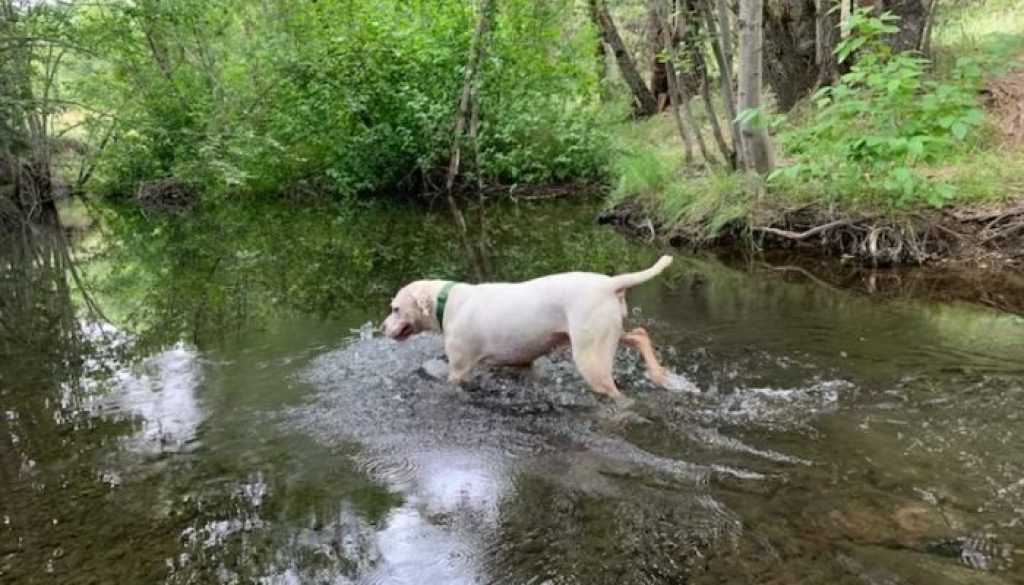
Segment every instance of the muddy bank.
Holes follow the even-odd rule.
[[[987,209],[927,211],[898,216],[826,214],[824,210],[808,207],[785,210],[766,210],[756,214],[757,221],[730,224],[715,238],[708,239],[686,226],[670,226],[659,222],[638,203],[627,202],[602,213],[597,220],[639,238],[689,251],[710,250],[736,264],[748,264],[753,268],[785,274],[790,277],[885,296],[907,296],[976,302],[1011,312],[1024,313],[1024,211],[1024,204]]]
[[[735,248],[753,248],[764,251],[782,250],[837,258],[844,262],[876,267],[979,263],[991,267],[1024,269],[1024,200],[996,208],[924,211],[895,214],[848,213],[834,212],[813,205],[791,208],[764,208],[754,211],[750,220],[730,223],[713,238],[705,237],[700,227],[683,224],[667,225],[660,221],[640,203],[628,201],[600,214],[598,221],[650,240],[660,240],[676,248],[724,250]]]

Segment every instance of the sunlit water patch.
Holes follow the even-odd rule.
[[[136,421],[139,430],[125,441],[131,449],[150,453],[188,449],[196,438],[197,428],[206,416],[197,399],[196,392],[202,380],[202,364],[195,350],[180,344],[144,359],[134,367],[117,371],[109,384],[113,391],[95,404],[106,416],[125,417]]]

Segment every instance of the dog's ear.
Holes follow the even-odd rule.
[[[433,301],[430,295],[422,289],[417,291],[412,295],[416,306],[422,313],[424,317],[430,317],[433,313]]]

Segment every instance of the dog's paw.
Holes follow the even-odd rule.
[[[446,385],[446,386],[441,395],[445,397],[444,400],[452,399],[458,402],[468,402],[472,400],[472,395],[468,392],[466,387],[459,385]]]
[[[614,398],[614,409],[625,412],[629,411],[633,408],[636,403],[635,399],[622,395]]]
[[[663,380],[657,384],[669,392],[684,393],[690,393],[697,394],[701,393],[700,388],[686,377],[671,371],[665,371]]]
[[[620,426],[626,424],[646,424],[652,422],[638,413],[632,408],[635,403],[633,399],[626,398],[625,401],[617,401],[600,410],[600,418],[607,422],[616,426]]]

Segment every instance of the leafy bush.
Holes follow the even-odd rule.
[[[821,89],[814,97],[815,110],[809,124],[780,134],[782,146],[796,161],[769,177],[776,188],[818,188],[832,201],[884,203],[897,207],[918,205],[943,206],[956,195],[952,184],[926,176],[921,167],[964,147],[984,118],[975,96],[982,83],[983,63],[969,58],[959,59],[945,81],[927,77],[928,60],[909,52],[893,53],[884,38],[899,30],[891,23],[898,18],[887,12],[875,18],[867,7],[855,11],[847,22],[851,35],[837,46],[836,55],[842,63],[856,55],[856,60],[835,86]]]
[[[325,0],[314,3],[171,0],[159,3],[116,4],[81,9],[78,34],[101,58],[80,62],[73,80],[81,101],[98,111],[117,114],[114,132],[101,157],[95,186],[113,198],[134,192],[139,181],[172,176],[201,186],[208,192],[281,194],[299,188],[344,194],[422,191],[445,169],[452,138],[452,126],[476,18],[472,3],[450,0],[403,2],[396,0]],[[481,165],[488,180],[508,182],[545,182],[595,176],[604,164],[605,137],[596,130],[596,72],[592,64],[593,33],[586,28],[566,34],[561,25],[579,8],[570,0],[496,2],[496,17],[481,74]],[[110,125],[96,134],[97,143]]]

